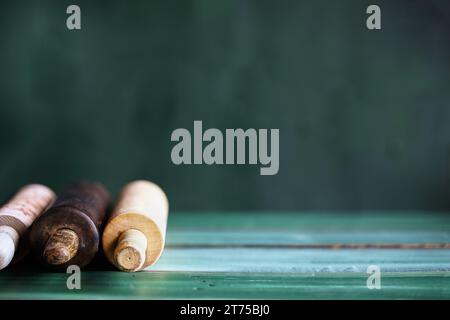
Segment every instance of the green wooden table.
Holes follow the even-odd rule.
[[[82,290],[68,290],[66,286],[67,274],[46,272],[29,263],[25,266],[14,267],[0,272],[0,299],[267,299],[450,299],[450,214],[427,212],[354,212],[287,213],[275,212],[236,213],[228,212],[180,213],[172,212],[169,219],[166,249],[158,263],[143,272],[130,274],[103,268],[90,267],[82,272]],[[371,265],[378,265],[381,271],[381,289],[368,290],[366,283],[368,276],[367,267]]]

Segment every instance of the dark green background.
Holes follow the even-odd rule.
[[[318,1],[244,1],[0,1],[0,181],[3,199],[25,182],[42,182],[58,190],[69,182],[82,178],[101,180],[114,194],[128,180],[144,178],[158,182],[167,192],[173,209],[236,209],[251,210],[272,209],[295,210],[424,209],[449,210],[450,161],[450,3],[446,1]],[[203,120],[204,128],[280,128],[280,170],[277,176],[259,176],[259,166],[174,166],[170,159],[170,133],[181,126],[192,130],[193,120]],[[366,7],[373,2],[382,7],[382,31],[370,31],[365,28]],[[82,31],[66,30],[66,6],[77,3],[82,9]]]

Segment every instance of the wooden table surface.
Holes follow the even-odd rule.
[[[427,212],[343,212],[297,213],[263,212],[248,213],[228,212],[179,213],[172,212],[169,219],[166,248],[159,262],[145,271],[138,273],[122,273],[108,267],[92,266],[81,272],[82,290],[68,290],[65,283],[69,274],[46,272],[31,262],[0,271],[0,299],[7,299],[355,299],[450,299],[450,214]],[[369,265],[378,265],[381,271],[381,290],[369,290],[366,285],[368,276],[366,272]]]

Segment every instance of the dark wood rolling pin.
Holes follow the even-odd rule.
[[[81,268],[88,264],[93,258],[98,250],[99,246],[100,233],[105,217],[110,198],[109,193],[101,184],[92,182],[80,182],[65,189],[57,198],[53,206],[35,221],[31,229],[30,236],[30,242],[31,248],[35,256],[41,261],[43,265],[55,270],[65,270],[70,265],[76,265]]]

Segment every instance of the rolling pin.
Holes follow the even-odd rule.
[[[122,271],[133,272],[141,270],[155,263],[159,258],[164,248],[166,229],[168,214],[168,201],[164,192],[155,184],[148,181],[136,181],[130,183],[124,187],[120,194],[116,205],[105,228],[102,238],[104,252],[109,261]]]
[[[30,236],[30,242],[32,251],[39,261],[45,266],[55,270],[64,270],[70,265],[76,265],[81,268],[87,265],[93,258],[98,250],[101,229],[106,213],[110,198],[108,192],[101,184],[93,182],[81,182],[70,186],[63,191],[57,198],[53,206],[36,220],[31,229]]]
[[[55,196],[52,190],[45,186],[37,184],[33,184],[22,187],[4,206],[0,208],[0,270],[9,265],[12,260],[19,245],[19,241],[23,238],[34,221],[40,215],[53,203]]]

